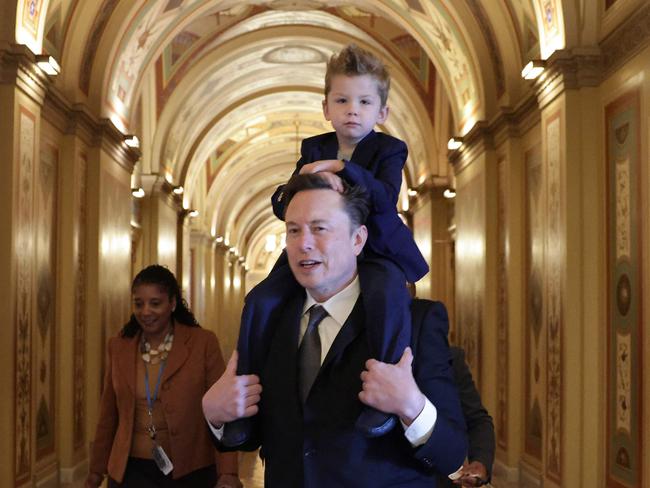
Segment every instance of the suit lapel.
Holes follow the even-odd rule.
[[[176,373],[189,357],[190,352],[189,341],[191,337],[189,327],[181,325],[176,325],[174,329],[174,339],[172,348],[169,354],[161,382],[163,383]]]
[[[265,403],[289,405],[298,408],[299,404],[297,375],[298,369],[297,353],[300,324],[305,297],[304,293],[299,293],[286,304],[277,323],[278,326],[272,337],[269,352],[265,366],[262,370],[262,383],[264,387],[262,398]]]
[[[120,338],[120,343],[118,348],[113,352],[114,356],[113,359],[114,363],[118,365],[118,368],[124,381],[128,386],[135,397],[136,391],[136,364],[141,334],[138,332],[134,337],[126,338]]]
[[[335,133],[333,132],[327,137],[323,141],[321,148],[321,152],[320,159],[337,159],[338,151],[338,141]]]
[[[337,358],[342,354],[345,349],[361,332],[365,325],[363,318],[363,306],[361,296],[359,296],[352,311],[346,321],[337,335],[324,360],[319,373],[326,368]]]
[[[375,131],[371,131],[367,136],[358,143],[350,159],[356,164],[366,169],[370,166],[370,162],[374,159],[374,155],[377,149],[376,141],[377,135]]]

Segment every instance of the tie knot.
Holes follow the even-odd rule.
[[[328,314],[327,311],[320,305],[316,304],[309,308],[308,328],[316,327]]]

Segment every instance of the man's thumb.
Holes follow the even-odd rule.
[[[410,347],[406,347],[402,356],[399,361],[398,365],[404,367],[409,367],[410,369],[413,360],[413,356],[412,351]]]
[[[237,371],[238,355],[238,351],[234,350],[226,366],[225,374],[226,373],[235,376]]]

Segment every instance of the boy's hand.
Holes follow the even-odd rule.
[[[335,174],[330,172],[318,172],[319,176],[325,180],[329,185],[332,189],[342,194],[343,190],[343,183],[341,178]]]
[[[314,173],[327,172],[336,173],[343,170],[345,166],[342,160],[328,159],[330,160],[321,160],[315,161],[311,163],[305,164],[300,170],[299,174],[310,174]]]

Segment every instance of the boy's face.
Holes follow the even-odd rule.
[[[350,76],[344,75],[335,75],[331,80],[331,89],[323,103],[323,110],[326,120],[330,121],[336,133],[340,145],[354,146],[370,132],[376,124],[384,123],[388,115],[388,107],[381,104],[377,80],[369,75]]]

